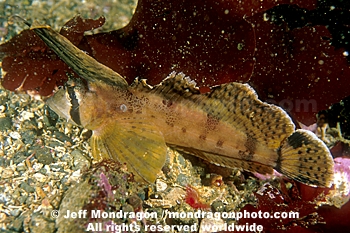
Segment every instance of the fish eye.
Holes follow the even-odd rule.
[[[120,105],[120,109],[122,112],[126,112],[128,109],[126,105],[125,104],[121,104],[123,105]]]

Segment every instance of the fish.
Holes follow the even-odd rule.
[[[311,132],[296,128],[288,114],[280,107],[261,101],[255,91],[250,85],[236,82],[227,83],[211,87],[209,92],[201,93],[195,82],[181,72],[172,72],[159,85],[150,86],[145,79],[137,78],[130,86],[121,75],[96,60],[75,46],[67,39],[47,26],[32,24],[31,28],[81,79],[71,79],[51,97],[47,101],[48,106],[67,121],[92,131],[91,141],[92,155],[95,159],[112,159],[127,165],[128,170],[133,173],[137,181],[151,183],[155,181],[165,163],[168,147],[191,154],[216,165],[231,168],[240,168],[247,171],[263,174],[272,174],[275,170],[290,178],[311,186],[329,187],[333,184],[334,162],[330,152],[326,145]]]

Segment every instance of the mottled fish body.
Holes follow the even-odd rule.
[[[129,87],[123,78],[109,68],[101,64],[78,49],[65,38],[47,27],[37,26],[32,28],[60,57],[66,63],[82,78],[87,81],[87,85],[78,81],[59,90],[48,100],[48,104],[56,113],[74,123],[91,130],[93,134],[91,139],[92,153],[95,158],[111,158],[127,165],[131,172],[146,182],[153,182],[165,162],[167,145],[192,154],[218,165],[228,167],[238,167],[248,171],[269,174],[276,170],[291,178],[310,185],[323,186],[331,186],[333,178],[333,160],[326,145],[312,133],[304,130],[296,130],[290,118],[281,108],[260,101],[255,92],[249,85],[234,82],[212,87],[210,92],[201,94],[193,81],[181,73],[172,73],[161,83],[153,87],[147,85],[146,80],[137,80]]]

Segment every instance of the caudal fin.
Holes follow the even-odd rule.
[[[297,130],[283,142],[280,148],[278,161],[275,169],[291,178],[306,184],[311,185],[329,187],[331,186],[333,181],[334,167],[333,159],[326,145],[312,133],[308,131],[299,129]]]

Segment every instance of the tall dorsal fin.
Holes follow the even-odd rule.
[[[247,84],[243,84],[233,82],[213,87],[211,92],[205,94],[203,98],[207,98],[207,101],[202,101],[203,107],[209,114],[231,124],[252,139],[271,149],[278,149],[283,141],[294,132],[295,126],[286,112],[279,107],[271,104],[265,103],[258,99],[258,97],[254,90]]]
[[[125,89],[128,85],[125,79],[120,75],[114,71],[110,68],[100,63],[82,51],[74,45],[66,38],[50,28],[49,26],[43,25],[33,24],[31,28],[46,44],[50,48],[75,72],[82,78],[86,80],[91,82],[102,81],[111,85],[117,86]]]

